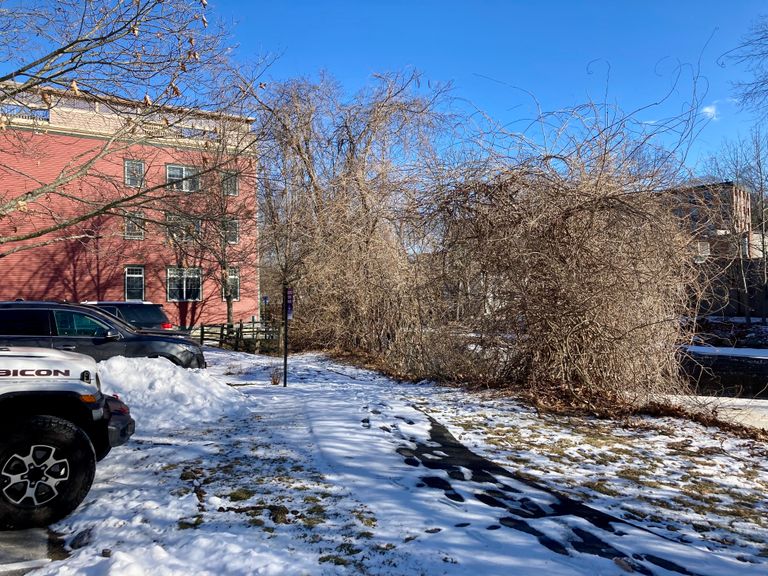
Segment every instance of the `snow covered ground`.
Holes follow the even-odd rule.
[[[209,369],[184,371],[163,360],[115,358],[101,364],[104,388],[121,396],[132,408],[138,431],[130,443],[113,451],[99,466],[94,486],[81,508],[52,529],[63,535],[70,557],[52,562],[34,574],[82,575],[295,574],[458,575],[535,574],[540,575],[696,574],[718,576],[768,574],[768,445],[735,438],[716,429],[674,419],[634,419],[622,422],[540,416],[513,401],[420,383],[408,385],[316,355],[291,356],[288,388],[269,384],[274,358],[206,349]]]

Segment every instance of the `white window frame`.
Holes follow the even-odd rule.
[[[228,244],[233,245],[238,244],[240,238],[239,223],[239,219],[229,219],[225,221],[225,239]]]
[[[145,236],[145,230],[142,224],[144,217],[143,211],[134,212],[126,214],[124,218],[124,239],[129,240],[144,240]]]
[[[133,159],[124,159],[124,182],[127,187],[140,188],[144,185],[145,169],[144,161]],[[131,168],[131,166],[135,167],[140,166],[140,174],[138,177],[138,182],[135,176],[135,170]]]
[[[183,191],[188,193],[200,191],[200,184],[199,171],[197,167],[177,164],[166,164],[166,187],[175,190]],[[175,177],[171,178],[170,171],[180,171],[180,177]]]
[[[191,218],[172,212],[166,212],[166,227],[169,238],[176,242],[182,243],[191,241],[195,235],[199,236],[202,230],[202,221],[198,218]],[[189,231],[194,227],[194,235]]]
[[[240,291],[241,284],[240,283],[240,269],[237,267],[231,267],[227,269],[228,279],[230,286],[235,285],[237,289],[232,291],[237,295],[231,300],[236,301],[240,301],[241,292]],[[226,301],[224,289],[224,286],[222,286],[222,301]]]
[[[239,180],[237,172],[223,172],[221,182],[222,191],[225,196],[239,196]]]
[[[145,271],[143,265],[126,265],[124,271],[124,292],[125,300],[144,300],[146,287],[145,286]],[[128,278],[141,278],[141,298],[129,297],[128,288]]]
[[[201,269],[198,267],[168,267],[166,270],[166,300],[169,302],[185,302],[202,301],[203,297],[203,286]],[[171,279],[181,278],[183,280],[181,290],[183,293],[181,298],[171,298]],[[187,298],[187,290],[188,292],[187,279],[197,279],[199,288],[199,298]]]

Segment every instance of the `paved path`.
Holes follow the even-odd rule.
[[[768,430],[768,399],[704,396],[667,396],[666,399],[672,403],[695,410],[703,409],[710,410],[715,410],[719,418],[724,421]]]
[[[715,402],[718,413],[722,419],[736,423],[763,429],[768,431],[768,400],[762,399],[736,398],[718,398]]]

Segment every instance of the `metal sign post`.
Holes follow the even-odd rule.
[[[283,371],[283,387],[287,387],[288,355],[288,321],[293,319],[293,289],[285,285],[283,286],[283,315],[284,335],[283,350],[284,354]]]

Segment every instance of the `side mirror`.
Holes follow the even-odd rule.
[[[120,339],[120,334],[118,330],[113,328],[112,328],[107,331],[105,338],[107,340],[116,340]]]

